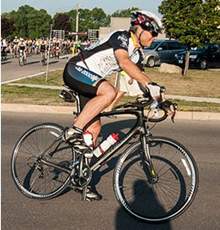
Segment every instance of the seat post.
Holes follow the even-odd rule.
[[[80,100],[79,93],[75,91],[74,93],[75,93],[76,100],[77,114],[80,114],[81,110],[80,107]]]

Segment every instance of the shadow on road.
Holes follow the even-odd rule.
[[[11,61],[1,61],[1,65],[7,64],[11,63]]]
[[[141,211],[141,213],[145,213],[146,215],[151,216],[151,213],[154,213],[155,208],[162,216],[165,211],[161,205],[160,204],[152,188],[148,187],[144,194],[142,191],[141,196],[140,195],[140,187],[142,188],[143,181],[140,180],[135,182],[133,189],[133,193],[134,195],[133,200],[131,200],[129,205],[134,209],[137,211]],[[123,207],[119,208],[116,214],[115,227],[116,230],[139,230],[143,229],[152,230],[170,230],[172,229],[171,224],[170,222],[165,222],[161,224],[157,224],[155,223],[151,224],[146,222],[143,222],[128,215]]]
[[[30,65],[38,63],[40,63],[40,61],[36,61],[30,62],[29,61],[24,65]]]
[[[49,65],[55,64],[59,62],[60,61],[53,61],[48,63],[50,64]]]
[[[126,198],[125,203],[130,206],[129,212],[132,208],[132,212],[135,212],[135,214],[150,218],[154,218],[158,216],[156,215],[162,216],[166,215],[166,211],[160,203],[160,201],[155,193],[153,188],[150,184],[146,184],[145,180],[139,179],[133,185],[133,192],[128,192],[127,189],[123,189],[123,194]],[[156,223],[151,224],[144,222],[128,215],[122,207],[118,209],[116,216],[116,230],[128,230],[141,229],[156,230],[160,229],[167,230],[172,230],[170,222],[165,222],[162,224],[154,224]],[[132,190],[132,186],[129,190]]]

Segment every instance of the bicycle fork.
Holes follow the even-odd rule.
[[[142,153],[143,154],[142,159],[143,169],[145,172],[151,183],[156,183],[157,181],[157,176],[152,162],[150,150],[150,143],[148,141],[150,134],[151,133],[147,132],[146,131],[143,127],[143,130],[141,130],[140,141],[141,141],[142,149],[143,150]],[[145,170],[146,169],[148,170]]]

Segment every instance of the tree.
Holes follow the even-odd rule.
[[[133,8],[130,8],[122,10],[118,10],[111,15],[113,17],[130,17],[131,16],[131,12],[140,9],[136,7],[131,7]]]
[[[8,36],[12,34],[15,29],[14,22],[13,20],[9,18],[10,19],[3,17],[1,19],[1,35],[3,38],[7,38]]]
[[[110,23],[110,16],[105,14],[105,12],[100,8],[95,8],[91,10],[91,11],[87,9],[79,9],[79,31],[88,31],[88,29],[99,29],[99,27],[103,26],[108,26]],[[69,15],[72,22],[72,28],[74,32],[76,29],[76,10],[72,10],[67,14]]]
[[[200,30],[205,41],[220,42],[220,11],[219,0],[206,0],[203,4],[202,12],[203,12],[202,18],[201,22],[199,26]]]
[[[163,0],[159,7],[159,11],[162,15],[163,24],[165,28],[165,32],[172,38],[180,40],[180,43],[187,44],[189,48],[196,46],[202,46],[206,42],[213,41],[217,41],[220,36],[218,26],[220,24],[219,15],[220,12],[217,7],[219,0],[205,0],[207,1],[199,0],[189,0],[185,1],[179,0]],[[186,56],[188,59],[186,59],[186,64],[189,60],[189,52]],[[185,65],[187,70],[187,64],[186,65]]]
[[[61,13],[57,14],[56,14],[54,18],[54,20],[53,29],[60,30],[65,30],[67,32],[71,32],[72,28],[70,20],[70,16],[68,14],[64,13],[61,14]]]
[[[15,18],[13,18],[15,22],[16,27],[16,31],[17,31],[19,36],[24,38],[29,37],[28,22],[29,17],[29,13],[34,10],[34,8],[28,5],[26,5],[19,7],[19,8],[15,15],[13,17]]]
[[[43,36],[49,36],[50,28],[50,24],[52,23],[52,19],[50,15],[44,10],[37,10],[27,5],[26,5],[19,7],[18,11],[11,11],[10,13],[6,13],[2,14],[2,17],[4,17],[13,21],[14,21],[14,25],[15,27],[13,31],[12,30],[10,34],[8,34],[9,39],[15,36],[22,37],[26,37],[35,38]]]

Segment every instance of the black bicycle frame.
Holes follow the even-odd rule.
[[[137,109],[133,109],[117,110],[109,112],[105,112],[101,114],[100,113],[100,117],[105,117],[113,115],[127,115],[125,114],[131,115],[135,115],[137,119],[136,120],[135,124],[133,126],[126,135],[117,142],[109,149],[105,152],[106,153],[99,158],[101,159],[99,159],[90,166],[91,170],[91,171],[95,171],[98,169],[108,161],[114,154],[117,151],[132,138],[135,134],[139,133],[144,135],[147,133],[145,127],[144,122],[145,122],[143,118],[144,117],[143,112],[143,108],[139,108]]]

